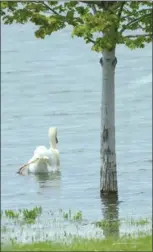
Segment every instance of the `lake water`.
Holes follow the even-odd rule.
[[[100,219],[108,214],[110,201],[102,202],[99,193],[100,169],[100,112],[102,79],[101,68],[99,63],[100,55],[90,50],[90,45],[86,45],[83,40],[76,38],[70,39],[70,29],[66,29],[56,33],[44,40],[39,40],[34,37],[34,27],[29,24],[24,26],[20,25],[2,26],[2,59],[2,84],[1,88],[2,106],[1,143],[2,147],[1,154],[1,195],[2,209],[9,209],[30,208],[41,205],[45,212],[51,209],[55,211],[60,208],[67,210],[70,208],[72,211],[81,210],[88,220]],[[116,141],[119,196],[119,204],[116,210],[119,218],[131,216],[142,217],[152,216],[152,117],[151,113],[152,99],[152,78],[151,43],[143,49],[131,51],[123,46],[118,46],[117,53],[118,63],[116,69]],[[59,148],[61,155],[61,175],[51,177],[45,176],[19,176],[16,172],[21,165],[31,158],[34,148],[38,145],[48,145],[48,129],[51,125],[58,127]]]

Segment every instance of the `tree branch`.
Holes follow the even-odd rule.
[[[123,8],[126,3],[126,1],[123,1],[121,4],[118,14],[118,21],[117,30],[119,28],[120,20],[123,9]]]
[[[149,34],[144,34],[130,35],[125,36],[122,38],[136,38],[146,36],[144,37],[153,36],[153,34],[151,33]]]
[[[95,15],[97,11],[95,6],[94,3],[91,7],[93,11],[94,15]]]
[[[41,3],[46,7],[56,15],[60,16],[61,17],[65,17],[61,15],[52,8],[49,6],[44,2]],[[34,1],[38,3],[40,2]]]
[[[127,27],[121,29],[120,33],[123,33],[127,28],[129,26],[141,20],[143,17],[149,16],[152,14],[148,13],[150,14],[145,14],[138,18],[132,20],[128,23],[124,25]]]
[[[124,2],[121,2],[121,4],[118,14],[119,19],[120,19],[124,5],[126,4],[126,1],[122,1]]]
[[[143,9],[139,10],[137,14],[140,14],[144,12],[145,10],[145,12],[149,11],[153,11],[152,10],[151,8],[145,8],[147,9]],[[129,9],[125,8],[127,15],[126,17],[125,15],[126,18],[130,16],[129,15],[131,14],[131,11]],[[151,13],[150,12],[150,14],[151,14]],[[147,15],[148,15],[148,14],[147,13]]]
[[[95,4],[100,7],[103,7],[101,5],[101,1],[80,1],[78,0],[78,2],[81,2],[89,5],[94,4]]]
[[[89,38],[88,39],[89,41],[94,44],[95,42],[95,41]]]
[[[66,16],[63,16],[57,12],[43,1],[41,2],[40,0],[41,5],[42,4],[49,10],[56,15],[60,17],[64,17],[63,18]],[[39,1],[30,1],[37,4],[39,4]]]
[[[56,15],[64,19],[67,17],[60,14],[48,5],[44,2],[41,2],[41,4],[42,4],[49,10]],[[76,17],[73,18],[75,19],[73,20],[78,21],[78,18]],[[39,4],[39,0],[38,2],[36,1],[31,1],[38,4]]]

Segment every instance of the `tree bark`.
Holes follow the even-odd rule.
[[[101,193],[118,193],[117,178],[116,161],[115,138],[115,89],[114,87],[115,81],[114,82],[115,77],[115,68],[117,61],[116,57],[115,56],[115,47],[112,51],[104,50],[100,62],[102,66],[103,77],[102,96],[101,119],[101,159],[100,182],[100,189]]]

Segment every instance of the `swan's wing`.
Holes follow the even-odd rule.
[[[47,154],[45,154],[47,150],[48,149],[44,146],[39,146],[35,148],[37,149],[34,150],[34,156],[40,156],[40,157]]]
[[[27,168],[28,168],[30,164],[35,163],[37,161],[38,161],[39,158],[36,156],[34,156],[28,161],[29,162],[20,167],[17,173],[22,174],[23,174],[23,171]]]
[[[32,158],[25,164],[21,167],[20,168],[18,172],[18,173],[22,174],[22,173],[25,169],[29,167],[30,164],[34,164],[35,163],[40,159],[44,159],[48,164],[48,161],[50,165],[48,154],[48,149],[44,146],[39,146],[34,150],[34,154]]]
[[[44,148],[40,150],[42,151],[38,153],[37,153],[39,157],[40,158],[45,159],[48,165],[52,167],[52,166],[56,165],[58,166],[60,165],[59,158],[59,151],[54,149],[50,149]]]

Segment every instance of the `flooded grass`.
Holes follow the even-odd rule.
[[[63,214],[63,218],[67,220],[74,221],[81,221],[83,218],[82,213],[83,212],[79,211],[74,214],[72,214],[72,210],[71,212],[70,208],[68,212],[64,212],[61,210],[60,210]]]
[[[150,223],[149,219],[146,218],[146,219],[141,218],[137,220],[133,219],[132,217],[129,221],[128,219],[128,223],[131,225],[139,226],[143,226],[149,224]]]
[[[111,228],[119,227],[121,224],[122,223],[118,220],[111,220],[113,221],[109,220],[111,221],[106,220],[103,220],[95,222],[95,225],[98,227],[104,229],[102,228],[113,227]]]
[[[7,251],[7,249],[17,251],[31,250],[32,251],[88,251],[94,249],[93,251],[97,251],[101,250],[108,251],[122,250],[129,251],[150,251],[152,240],[151,235],[152,218],[144,218],[136,219],[132,218],[115,220],[111,219],[103,219],[95,222],[91,222],[85,219],[82,212],[80,211],[73,212],[72,210],[65,211],[60,209],[56,212],[48,211],[47,226],[41,221],[41,217],[43,221],[43,211],[41,207],[35,207],[32,209],[6,210],[1,212],[2,224],[1,232],[2,236],[2,243],[3,251]],[[85,227],[87,231],[93,228],[94,232],[90,236],[80,234],[79,230],[81,230]],[[125,226],[126,233],[121,232],[122,226]],[[129,230],[126,228],[129,227]]]
[[[6,218],[11,220],[15,220],[19,222],[23,221],[27,224],[34,224],[39,216],[41,216],[42,212],[42,208],[40,207],[34,207],[34,208],[30,210],[28,209],[20,209],[16,211],[14,210],[9,210],[1,211],[1,218]],[[83,216],[81,211],[78,211],[74,213],[69,209],[68,211],[64,211],[61,209],[59,209],[58,213],[63,219],[64,220],[78,222],[83,220]],[[52,216],[52,220],[56,221],[56,219],[55,212],[54,214],[51,210],[47,213]]]
[[[12,210],[5,210],[5,216],[11,219],[15,219],[19,217],[19,213]],[[2,214],[1,215],[2,217]]]
[[[138,219],[130,218],[127,220],[128,219],[114,220],[102,220],[95,222],[95,225],[98,227],[103,229],[104,228],[111,227],[113,228],[118,227],[122,224],[128,225],[131,226],[140,227],[140,226],[142,227],[150,224],[151,222],[151,218],[150,220],[146,218],[143,219],[143,218]]]
[[[31,210],[25,209],[23,211],[23,218],[26,222],[27,223],[31,224],[29,223],[35,223],[35,219],[36,220],[38,216],[40,216],[42,212],[42,208],[40,207],[36,207]]]
[[[23,210],[19,209],[18,211],[13,210],[9,210],[1,211],[1,218],[6,218],[11,220],[11,219],[16,221],[17,223],[17,220],[19,224],[20,221],[23,221],[28,224],[28,223],[30,224],[35,223],[36,220],[38,216],[40,216],[42,213],[42,208],[40,207],[34,207],[34,208],[30,210],[28,209],[21,209]]]

